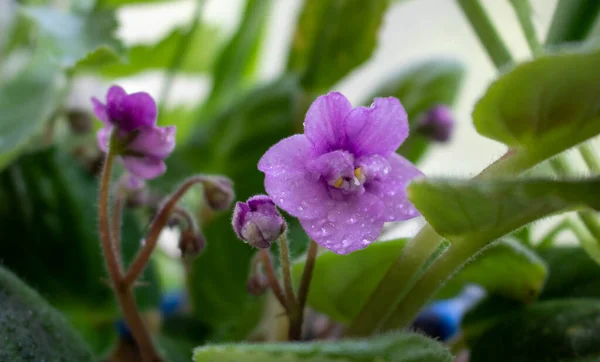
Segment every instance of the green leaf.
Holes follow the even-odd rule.
[[[66,83],[64,78],[56,67],[36,61],[34,61],[20,73],[12,79],[0,84],[0,143],[0,170],[7,166],[21,151],[36,133],[40,131],[44,124],[52,115],[58,106],[64,91]]]
[[[288,59],[288,70],[301,74],[302,84],[309,92],[318,93],[325,91],[342,79],[345,75],[364,62],[371,56],[376,46],[379,28],[389,4],[389,0],[375,0],[371,1],[353,0],[306,0],[299,19]]]
[[[549,269],[549,275],[542,293],[539,298],[543,300],[573,297],[587,297],[600,298],[600,267],[582,248],[571,246],[561,246],[538,251],[539,255],[543,258],[548,265]]]
[[[266,26],[272,6],[272,0],[248,0],[244,14],[238,29],[229,42],[223,49],[214,64],[213,75],[213,86],[207,102],[209,109],[217,109],[223,104],[237,96],[254,77],[263,40]]]
[[[593,0],[559,0],[554,13],[546,41],[546,45],[555,45],[567,42],[581,41],[586,38],[592,28],[600,12],[600,2]]]
[[[472,262],[468,264],[448,282],[438,294],[438,298],[445,298],[457,294],[465,284],[474,283],[485,287],[490,293],[514,300],[525,302],[532,302],[540,293],[545,282],[548,271],[544,261],[532,251],[514,240],[503,240],[487,249]]]
[[[438,233],[456,243],[463,239],[492,241],[529,223],[552,214],[577,208],[588,207],[600,210],[600,195],[597,191],[600,186],[600,178],[592,178],[579,181],[557,181],[538,179],[472,180],[467,181],[424,179],[413,181],[407,189],[409,198]]]
[[[119,313],[110,289],[106,282],[107,278],[98,235],[95,196],[97,192],[97,179],[80,168],[73,159],[54,149],[43,151],[24,156],[0,174],[0,240],[0,258],[6,266],[36,286],[37,290],[55,306],[72,318],[76,325],[92,337],[108,323],[112,324]],[[124,213],[122,248],[125,261],[130,261],[139,247],[142,235],[138,220],[126,209]],[[141,279],[146,283],[135,290],[136,299],[141,309],[157,308],[160,294],[152,262]]]
[[[409,137],[397,151],[414,163],[423,156],[429,145],[429,139],[415,131],[416,125],[423,114],[436,105],[443,105],[452,106],[458,95],[465,76],[465,69],[462,64],[454,60],[434,59],[410,67],[379,86],[377,90],[361,104],[366,105],[370,104],[375,97],[383,97],[392,96],[400,99],[407,113],[411,132]]]
[[[40,50],[56,63],[65,68],[70,68],[75,66],[79,60],[83,59],[90,53],[101,47],[109,47],[120,53],[124,47],[114,34],[118,26],[114,12],[110,11],[98,11],[87,14],[79,14],[71,13],[47,6],[22,7],[23,14],[35,22],[38,28],[38,46]]]
[[[498,361],[529,362],[556,361],[574,362],[595,361],[600,354],[600,346],[597,342],[597,337],[600,332],[600,301],[595,299],[573,299],[565,300],[542,302],[504,317],[501,321],[484,333],[477,341],[471,350],[470,360],[474,362],[494,362]]]
[[[308,304],[314,309],[338,321],[348,322],[356,317],[364,304],[406,243],[406,239],[398,239],[391,241],[374,243],[367,248],[347,255],[340,255],[327,251],[318,255],[308,296]],[[299,283],[304,268],[305,260],[294,263],[292,270],[295,285]]]
[[[395,240],[375,243],[367,248],[348,255],[340,255],[326,251],[318,256],[308,298],[309,305],[314,309],[338,321],[348,322],[355,318],[362,307],[399,254],[406,243],[405,238]],[[489,293],[502,295],[519,300],[529,300],[540,291],[546,276],[546,268],[543,261],[532,252],[517,243],[505,241],[495,244],[487,249],[476,259],[455,275],[439,293],[436,298],[450,298],[459,292],[465,284],[476,283],[485,288]],[[293,278],[296,284],[300,281],[304,265],[304,259],[295,263],[292,268]]]
[[[0,350],[0,360],[13,362],[28,361],[79,361],[83,362],[95,360],[85,342],[77,334],[62,316],[47,303],[33,290],[26,285],[7,269],[0,267],[0,329],[0,339],[2,343]]]
[[[177,54],[180,43],[187,37],[187,29],[183,27],[174,30],[156,44],[141,44],[132,46],[129,50],[127,62],[106,61],[89,64],[83,64],[82,69],[86,71],[96,72],[105,77],[114,78],[131,76],[146,71],[164,69],[168,68]],[[223,42],[221,31],[217,26],[203,22],[197,26],[188,39],[190,45],[184,58],[181,62],[178,72],[186,74],[207,73],[213,65],[217,53]]]
[[[520,64],[511,71],[503,75],[489,87],[485,95],[475,106],[473,117],[477,131],[484,136],[506,144],[512,149],[509,157],[529,167],[565,150],[600,133],[600,109],[597,105],[600,100],[600,68],[596,67],[600,60],[600,50],[595,50],[588,53],[567,53],[544,56],[532,61]]]
[[[245,344],[215,345],[197,348],[194,352],[194,362],[210,362],[214,361],[227,362],[241,361],[252,362],[302,362],[306,361],[325,362],[376,362],[380,361],[397,362],[432,362],[453,361],[452,357],[448,350],[439,343],[418,334],[406,333],[380,336],[371,339],[355,340],[347,340],[335,342],[278,343],[268,344]]]

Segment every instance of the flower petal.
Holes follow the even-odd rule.
[[[153,99],[148,93],[142,92],[125,95],[121,94],[122,88],[117,87],[120,91],[112,87],[107,97],[107,104],[108,116],[113,122],[118,124],[120,129],[128,132],[144,126],[151,126],[156,123],[157,109],[156,105]]]
[[[166,170],[166,166],[162,159],[160,158],[150,156],[140,157],[127,156],[123,158],[124,167],[133,175],[142,179],[152,179],[157,177],[163,174]]]
[[[98,145],[101,151],[106,152],[104,153],[108,152],[109,139],[111,134],[112,128],[107,126],[100,129],[97,133],[97,139]]]
[[[338,254],[346,254],[364,248],[379,237],[383,227],[384,222],[380,215],[383,208],[382,201],[370,194],[365,193],[349,201],[336,203],[334,207],[330,208],[329,212],[326,217],[313,219],[300,219],[301,224],[308,235],[320,245]]]
[[[386,98],[376,98],[370,108],[359,107],[352,110],[345,120],[345,127],[348,139],[348,149],[353,152],[356,157],[372,155],[376,154],[387,157],[397,149],[407,137],[409,129],[408,124],[407,115],[403,107],[397,99],[392,97]]]
[[[304,123],[305,134],[319,153],[327,152],[342,148],[345,144],[346,140],[346,135],[344,131],[344,121],[346,117],[352,109],[352,104],[340,93],[332,92],[324,96],[317,98],[312,104],[307,112]]]
[[[309,140],[303,135],[295,135],[282,140],[270,148],[263,156],[259,162],[258,169],[265,173],[265,189],[272,198],[276,205],[295,217],[312,218],[321,217],[326,215],[328,205],[332,202],[327,192],[327,186],[318,174],[310,172],[306,169],[306,162],[314,158],[314,150]]]
[[[423,176],[423,173],[402,156],[393,153],[387,160],[391,168],[389,173],[384,180],[367,183],[365,186],[366,191],[376,196],[381,199],[384,205],[383,219],[386,221],[399,221],[408,219],[419,216],[419,212],[407,198],[406,189],[407,184],[413,179],[417,177]]]
[[[105,124],[109,124],[111,123],[107,112],[107,108],[105,104],[104,104],[99,100],[95,97],[92,97],[91,100],[93,104],[93,109],[94,113],[99,120]]]
[[[167,157],[173,150],[175,146],[175,137],[176,127],[174,126],[163,127],[151,126],[144,126],[137,131],[139,132],[133,141],[128,145],[127,149],[147,155],[163,159]]]

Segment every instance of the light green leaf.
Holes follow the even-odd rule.
[[[408,196],[430,224],[438,233],[456,243],[459,240],[468,238],[490,242],[502,236],[541,218],[560,212],[585,207],[600,209],[600,195],[597,191],[600,186],[600,177],[578,181],[557,181],[538,179],[486,180],[471,180],[467,181],[426,179],[414,181],[408,187]]]
[[[509,299],[525,302],[530,302],[539,295],[545,282],[548,271],[544,261],[532,251],[516,241],[504,240],[487,249],[472,262],[468,264],[448,282],[438,294],[438,298],[447,298],[459,292],[465,284],[476,283],[486,288],[489,293],[502,296]]]
[[[105,77],[114,78],[131,76],[142,72],[168,68],[175,57],[181,42],[186,36],[186,28],[177,28],[156,44],[142,44],[133,46],[129,49],[128,62],[103,62],[99,64],[84,64],[83,71],[96,72]],[[189,40],[190,45],[177,71],[186,74],[207,73],[213,65],[216,55],[223,42],[223,38],[220,30],[217,26],[203,22],[196,27],[194,32],[190,36]]]
[[[506,144],[512,149],[509,158],[521,160],[518,169],[530,167],[600,133],[600,69],[597,65],[600,61],[600,50],[595,50],[588,53],[567,53],[544,56],[532,61],[520,64],[511,71],[503,75],[489,87],[485,95],[475,106],[473,117],[476,129],[482,135]]]
[[[238,29],[229,42],[223,49],[214,64],[213,75],[213,87],[207,101],[210,109],[218,109],[224,101],[234,99],[254,77],[258,63],[259,55],[262,45],[267,22],[273,4],[272,0],[248,0],[244,14]]]
[[[4,83],[0,83],[0,170],[8,165],[28,143],[34,135],[40,131],[46,121],[52,116],[59,104],[64,93],[66,82],[58,67],[35,61],[14,78]]]
[[[314,309],[338,321],[348,322],[355,318],[362,307],[399,254],[406,243],[405,238],[391,241],[374,243],[368,248],[346,255],[340,255],[327,251],[318,256],[308,298],[309,305]],[[539,293],[546,277],[546,268],[544,262],[531,251],[516,243],[506,241],[494,245],[484,251],[482,255],[469,264],[453,277],[444,289],[438,294],[436,298],[450,298],[459,292],[465,284],[476,283],[485,288],[489,293],[502,295],[519,300],[530,300]],[[293,278],[296,284],[300,281],[304,265],[304,260],[295,263],[292,268]]]
[[[114,34],[117,28],[117,22],[113,11],[100,11],[83,14],[70,13],[53,7],[45,6],[22,7],[23,14],[35,22],[38,28],[38,49],[59,65],[66,68],[74,67],[79,60],[83,59],[90,53],[103,46],[107,46],[119,53],[124,47]]]
[[[301,75],[302,85],[311,92],[318,93],[325,91],[342,79],[345,75],[364,62],[370,57],[376,46],[379,28],[389,4],[389,0],[374,0],[370,1],[356,0],[306,0],[299,19],[288,59],[288,69]]]
[[[401,334],[391,334],[363,340],[347,340],[335,342],[277,343],[267,344],[243,344],[215,345],[197,348],[194,352],[194,362],[236,362],[240,361],[251,362],[376,362],[384,361],[389,362],[451,362],[453,358],[446,348],[436,341],[415,333],[405,333]]]
[[[542,302],[503,317],[498,323],[489,329],[479,338],[471,349],[470,360],[474,362],[498,362],[502,361],[521,362],[563,361],[572,362],[596,361],[600,352],[600,346],[597,342],[597,337],[600,332],[600,301],[593,299],[569,299],[563,300]]]
[[[453,60],[435,59],[414,65],[388,80],[383,84],[369,97],[360,104],[367,105],[371,104],[374,98],[392,96],[399,99],[407,112],[411,132],[409,137],[397,151],[412,162],[417,162],[425,152],[429,144],[428,139],[414,131],[417,123],[424,113],[436,105],[443,105],[452,106],[458,96],[465,74],[465,67],[460,63]]]
[[[0,360],[16,362],[23,361],[73,361],[90,362],[95,360],[88,347],[61,315],[55,310],[39,295],[6,269],[0,266],[0,330],[0,340],[2,344],[0,351]]]

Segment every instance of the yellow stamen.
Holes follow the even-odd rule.
[[[360,181],[362,178],[362,170],[359,166],[358,168],[354,169],[354,173],[355,177],[359,179]]]
[[[336,180],[333,185],[334,187],[339,188],[341,187],[344,181],[343,178],[340,178]]]

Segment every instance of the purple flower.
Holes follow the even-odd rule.
[[[439,105],[430,109],[420,121],[417,130],[426,136],[438,142],[447,142],[450,138],[454,125],[455,121],[451,111],[446,105]]]
[[[406,197],[405,187],[408,181],[423,174],[408,161],[394,152],[408,136],[407,114],[396,98],[376,98],[371,108],[361,107],[354,108],[342,94],[333,92],[317,99],[307,112],[304,125],[305,133],[284,139],[269,149],[259,162],[258,169],[265,173],[265,189],[278,206],[299,219],[304,229],[318,244],[339,254],[345,254],[365,247],[379,237],[384,222],[405,220],[417,216],[418,212]]]
[[[116,150],[121,157],[125,168],[133,175],[141,179],[151,179],[161,175],[165,172],[166,166],[163,160],[171,153],[175,145],[175,126],[161,127],[156,127],[157,107],[151,96],[144,92],[128,94],[119,86],[112,86],[107,93],[106,104],[101,103],[98,99],[92,98],[95,114],[104,123],[104,128],[98,131],[97,137],[99,146],[102,151],[107,152],[109,145],[109,139],[113,131],[117,132],[115,140],[117,144]]]
[[[272,242],[276,241],[286,230],[286,223],[278,211],[272,199],[265,195],[257,195],[248,199],[246,203],[241,202],[237,202],[234,211],[232,222],[232,226],[238,237],[254,247],[265,249],[270,247]]]

